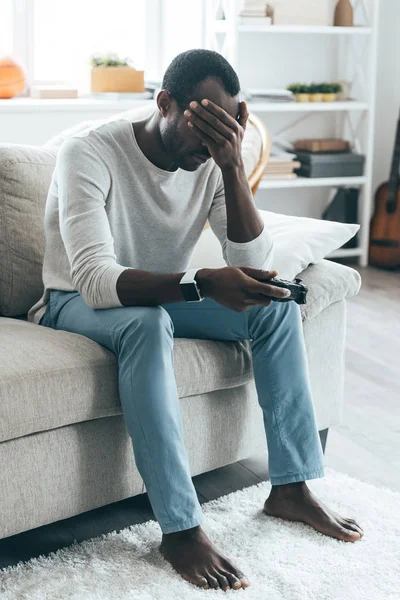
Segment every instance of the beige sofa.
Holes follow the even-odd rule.
[[[41,268],[44,250],[43,218],[46,198],[58,147],[71,130],[42,147],[0,143],[0,539],[142,493],[145,489],[136,467],[118,396],[116,355],[84,336],[39,326],[27,321],[26,313],[42,294]],[[176,339],[174,346],[176,377],[182,410],[186,443],[192,476],[266,451],[265,433],[252,373],[250,341],[234,342]],[[362,280],[356,270],[325,259],[298,274],[309,288],[307,304],[301,307],[311,383],[319,430],[340,422],[342,410],[346,316],[346,298],[357,294]],[[250,130],[243,145],[246,171],[251,172],[255,144]],[[196,259],[201,258],[203,235],[196,248]]]

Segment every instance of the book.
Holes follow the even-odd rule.
[[[259,101],[270,102],[295,102],[296,100],[295,96],[290,90],[280,89],[250,89],[252,88],[242,90],[242,94],[243,98],[246,102],[255,102]]]
[[[238,24],[241,25],[245,25],[258,26],[262,27],[269,26],[272,24],[271,18],[270,17],[262,16],[248,16],[240,15],[238,20]]]
[[[289,173],[285,174],[264,174],[262,178],[262,179],[273,180],[277,180],[284,179],[286,180],[293,179],[297,178],[297,174],[293,173]]]
[[[78,90],[64,85],[35,85],[30,87],[30,97],[38,99],[63,99],[78,98]]]
[[[300,161],[290,161],[288,162],[284,162],[275,164],[273,163],[268,164],[265,170],[266,173],[283,172],[291,172],[295,169],[301,168],[302,164]]]

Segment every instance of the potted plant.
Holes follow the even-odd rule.
[[[91,92],[145,92],[144,79],[144,71],[136,70],[133,66],[132,62],[129,58],[121,59],[115,53],[109,53],[104,55],[98,54],[93,54],[90,58],[90,65],[92,66],[91,75]]]
[[[291,90],[293,94],[295,94],[297,103],[298,102],[308,102],[309,100],[308,87],[307,85],[298,83],[294,83],[287,88],[290,92]]]
[[[309,86],[309,93],[310,101],[313,102],[322,102],[323,100],[323,96],[321,86],[321,84],[317,84],[313,83]]]
[[[337,92],[338,94],[341,90],[341,86],[340,84],[330,83],[331,84],[325,83],[326,84],[321,84],[321,91],[323,95],[323,101],[326,102],[331,102],[336,101],[337,97]]]

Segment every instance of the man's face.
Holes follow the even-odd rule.
[[[188,101],[188,105],[183,108],[177,105],[174,99],[170,97],[171,104],[160,125],[160,133],[163,144],[172,162],[180,168],[189,171],[195,171],[202,164],[211,158],[208,149],[188,125],[188,121],[183,112],[190,108],[189,103],[194,100],[200,103],[205,97],[222,108],[231,116],[236,119],[239,113],[239,103],[238,96],[232,97],[226,93],[220,81],[214,78],[208,78],[200,83],[193,92],[193,96]]]

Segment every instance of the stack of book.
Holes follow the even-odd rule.
[[[271,153],[268,163],[263,175],[263,180],[280,179],[293,179],[297,178],[297,174],[293,171],[301,167],[301,163],[296,160],[296,155],[291,153],[281,152],[279,153]]]
[[[271,18],[267,14],[267,2],[264,0],[243,0],[242,4],[242,8],[239,13],[239,24],[264,25],[271,25]]]
[[[296,97],[291,91],[283,89],[251,89],[247,88],[242,91],[242,99],[248,102],[296,102]]]

